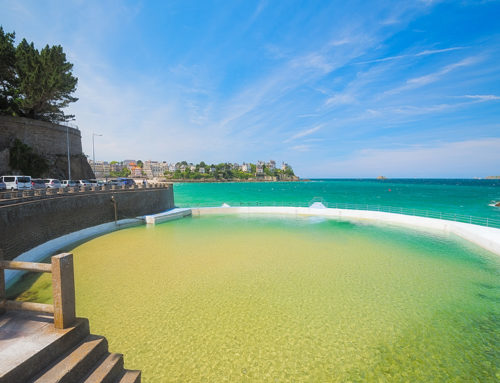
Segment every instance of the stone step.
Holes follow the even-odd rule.
[[[124,374],[123,375],[117,383],[140,383],[141,381],[141,371],[137,370],[125,370]]]
[[[8,354],[1,358],[6,370],[0,376],[0,382],[5,383],[16,383],[29,381],[55,362],[61,355],[65,354],[90,334],[88,320],[84,318],[77,318],[73,327],[62,330],[54,329],[51,318],[46,318],[26,312],[12,312],[3,315],[11,320],[5,326],[5,332],[12,338],[3,342],[4,351]]]
[[[55,364],[50,367],[37,378],[32,383],[72,383],[80,380],[92,370],[96,364],[107,352],[107,342],[105,338],[100,336],[90,335],[68,353],[59,359]]]
[[[85,383],[114,383],[123,373],[123,354],[109,353],[99,361],[97,367],[82,381]]]

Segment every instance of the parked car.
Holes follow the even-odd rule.
[[[84,187],[88,186],[92,186],[92,185],[89,180],[76,180],[77,186]]]
[[[99,186],[99,181],[96,179],[89,179],[88,181],[90,182],[92,186]]]
[[[32,189],[44,189],[46,188],[46,184],[45,184],[44,180],[40,179],[32,179],[31,181]]]
[[[117,179],[121,181],[127,186],[132,186],[136,184],[134,180],[130,178],[119,178]]]
[[[31,177],[29,176],[14,175],[12,176],[4,176],[0,177],[0,181],[4,182],[6,185],[6,189],[11,190],[31,190],[32,187],[31,182]]]
[[[7,189],[6,184],[2,181],[0,181],[0,191],[5,191]]]
[[[77,187],[78,185],[76,181],[74,180],[63,180],[61,183],[61,185],[63,188],[68,187]]]
[[[126,184],[120,179],[111,179],[109,180],[108,180],[107,184],[113,186],[122,186]]]
[[[45,182],[47,188],[60,188],[62,187],[61,182],[60,180],[56,179],[46,179],[42,180]]]

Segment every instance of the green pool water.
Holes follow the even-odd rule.
[[[94,239],[74,249],[78,316],[89,317],[92,333],[106,335],[112,351],[124,353],[126,367],[142,369],[144,382],[337,382],[391,381],[398,382],[461,381],[496,382],[500,380],[500,262],[498,257],[459,239],[442,234],[422,233],[399,228],[371,226],[318,218],[245,216],[195,216],[150,227],[143,226],[120,231]],[[51,276],[42,276],[25,295],[43,300]]]

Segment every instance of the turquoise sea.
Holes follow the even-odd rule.
[[[338,204],[351,204],[364,205],[371,209],[378,206],[411,209],[425,213],[425,211],[487,218],[500,221],[500,208],[493,206],[493,201],[500,201],[500,180],[444,179],[403,179],[385,180],[363,179],[316,179],[311,181],[301,182],[237,183],[178,183],[174,185],[175,202],[178,207],[201,206],[219,206],[225,203],[231,205],[284,205],[309,206],[312,201],[320,200],[334,206]]]

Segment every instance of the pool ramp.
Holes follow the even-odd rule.
[[[188,208],[175,208],[170,210],[160,213],[152,215],[144,216],[145,222],[153,225],[159,223],[168,221],[192,215],[192,209]]]

